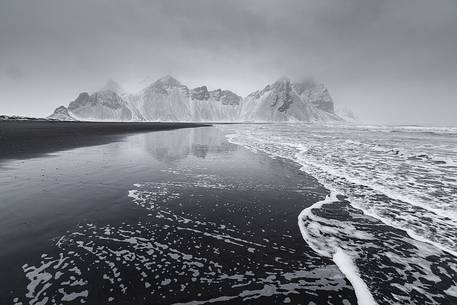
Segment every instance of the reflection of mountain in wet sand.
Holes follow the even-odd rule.
[[[74,155],[83,156],[91,162],[78,164],[77,170],[59,178],[61,187],[54,191],[60,195],[77,194],[71,203],[84,218],[64,232],[52,235],[53,241],[43,241],[44,246],[18,260],[13,272],[22,271],[23,277],[5,285],[12,294],[0,297],[1,304],[176,304],[305,304],[357,304],[351,285],[330,259],[321,257],[306,245],[297,226],[297,214],[303,207],[320,200],[326,192],[312,177],[305,175],[297,168],[226,142],[222,132],[213,127],[145,134],[126,137],[125,141],[87,149],[71,154],[62,154],[51,161],[54,168],[56,161],[71,163]],[[93,185],[73,183],[73,177],[88,173],[92,182],[96,181],[96,190],[90,190]],[[34,198],[43,196],[40,188]],[[11,281],[7,274],[4,281]]]
[[[198,128],[168,131],[164,133],[149,133],[144,135],[144,146],[147,152],[149,152],[156,160],[164,162],[171,162],[186,158],[190,155],[200,158],[204,158],[211,153],[218,153],[238,150],[237,146],[229,144],[226,140],[222,132],[213,127],[201,127],[203,128]]]

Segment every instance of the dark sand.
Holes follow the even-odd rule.
[[[204,127],[130,135],[117,142],[56,152],[51,156],[5,162],[0,174],[0,304],[82,304],[173,304],[178,303],[201,304],[357,304],[353,289],[331,260],[320,257],[303,242],[297,223],[297,217],[302,209],[323,198],[328,192],[312,177],[301,172],[296,165],[280,160],[273,160],[262,154],[255,154],[226,141],[223,135],[214,127]]]
[[[181,123],[123,122],[70,122],[48,121],[29,121],[7,120],[0,120],[0,159],[11,158],[27,158],[36,156],[40,154],[79,147],[103,144],[118,141],[127,134],[134,133],[155,131],[204,126],[209,126],[208,124],[188,123]]]

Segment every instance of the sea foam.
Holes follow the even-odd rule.
[[[367,300],[378,299],[387,304],[423,302],[427,300],[433,303],[453,303],[457,277],[457,263],[456,259],[457,241],[457,210],[454,205],[457,200],[457,166],[457,144],[454,130],[444,129],[425,129],[411,128],[323,126],[292,124],[275,124],[271,125],[243,125],[218,127],[226,131],[228,140],[255,152],[263,152],[274,158],[284,158],[298,163],[302,170],[310,174],[332,192],[331,196],[302,211],[299,217],[300,230],[307,244],[320,255],[332,258],[353,285],[361,304]],[[337,200],[335,193],[345,195],[344,200]]]

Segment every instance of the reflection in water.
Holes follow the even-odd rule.
[[[4,303],[0,297],[0,304],[37,304],[209,304],[217,302],[236,304],[276,304],[280,303],[305,304],[356,304],[352,287],[331,260],[321,257],[305,246],[297,226],[297,214],[307,202],[316,202],[326,191],[311,178],[277,160],[271,160],[266,156],[253,154],[225,141],[223,134],[215,128],[198,128],[134,135],[126,138],[124,142],[63,152],[52,160],[39,159],[36,164],[28,163],[13,172],[21,177],[29,175],[33,165],[40,179],[35,188],[27,184],[28,197],[19,192],[10,195],[23,203],[32,200],[40,206],[40,214],[57,210],[67,218],[36,216],[33,232],[50,232],[46,220],[54,227],[65,227],[45,240],[31,254],[29,244],[24,256],[17,260],[15,274],[20,272],[21,278],[7,288],[12,293]],[[75,218],[76,225],[68,226],[68,217]],[[60,202],[58,206],[45,206],[50,202]],[[53,174],[43,178],[42,172]],[[51,191],[42,192],[42,185]]]
[[[209,153],[231,152],[237,150],[239,146],[232,145],[226,141],[222,132],[213,127],[203,127],[201,128],[183,129],[164,132],[156,132],[144,134],[144,146],[147,152],[151,154],[156,160],[164,162],[171,162],[183,159],[190,155],[200,158],[206,158]]]

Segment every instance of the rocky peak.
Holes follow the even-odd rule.
[[[294,82],[292,85],[292,86],[297,93],[298,94],[300,95],[307,90],[309,90],[317,86],[315,82],[312,80],[306,80],[308,81],[298,82]]]
[[[229,90],[224,90],[218,89],[213,91],[212,92],[211,90],[210,95],[212,95],[216,101],[221,101],[223,105],[239,105],[241,102],[242,98],[231,91]]]
[[[77,119],[104,120],[152,120],[241,121],[245,120],[260,121],[327,121],[340,120],[335,113],[332,99],[325,85],[317,85],[313,82],[292,82],[288,77],[283,77],[268,85],[263,89],[254,92],[244,99],[231,91],[219,89],[209,91],[206,85],[190,89],[169,75],[157,80],[137,94],[121,95],[122,88],[113,80],[109,80],[102,90],[91,94],[83,91],[67,108],[59,107],[55,112],[65,118],[68,114]]]
[[[68,110],[65,106],[59,106],[59,107],[55,109],[54,114],[64,114],[69,115]]]
[[[62,121],[71,121],[75,120],[70,114],[65,106],[59,106],[59,107],[55,109],[54,113],[52,115],[48,116],[48,119],[50,119]]]
[[[260,95],[267,93],[271,96],[271,102],[270,106],[276,109],[280,112],[284,112],[288,110],[294,101],[293,93],[290,79],[286,77],[282,77],[274,83],[265,87],[260,93]]]
[[[285,77],[281,77],[276,81],[272,84],[267,85],[263,90],[252,93],[250,94],[256,96],[256,98],[257,98],[266,93],[271,91],[276,92],[286,92],[290,91],[291,87],[291,82],[289,78]]]
[[[151,85],[144,90],[146,91],[153,92],[159,94],[165,95],[168,94],[169,90],[177,88],[182,89],[186,91],[188,91],[187,87],[183,85],[178,81],[174,78],[168,75],[166,76],[161,78],[156,81]]]
[[[194,100],[208,100],[210,96],[210,95],[206,86],[200,86],[202,87],[198,87],[191,90],[191,99]]]
[[[90,95],[86,92],[80,93],[78,97],[74,101],[70,103],[68,109],[71,111],[78,108],[85,106],[94,106],[98,104],[106,106],[115,109],[120,108],[127,103],[115,92],[110,90],[99,91],[94,93]]]
[[[96,103],[115,109],[121,108],[126,103],[116,92],[109,90],[105,90],[103,91],[95,92],[95,93],[91,95],[90,99],[93,104],[98,104]]]
[[[323,84],[319,84],[309,88],[304,89],[300,94],[303,100],[310,103],[316,107],[327,112],[334,114],[334,106],[333,101],[327,89]]]
[[[179,87],[183,86],[180,82],[171,76],[170,75],[166,75],[168,76],[165,76],[156,81],[154,84],[159,84],[166,87]]]
[[[79,107],[90,103],[90,97],[89,93],[85,92],[81,92],[76,99],[69,104],[68,108],[70,111]]]

